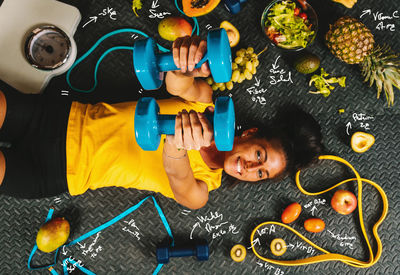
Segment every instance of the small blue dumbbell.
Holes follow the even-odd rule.
[[[160,88],[164,79],[164,73],[162,72],[169,71],[178,70],[174,62],[172,53],[160,53],[156,55],[155,50],[156,49],[154,40],[151,37],[146,39],[137,41],[134,45],[133,56],[133,62],[136,75],[143,88],[146,90],[154,90]],[[224,29],[216,29],[209,32],[207,38],[207,52],[200,62],[194,67],[199,68],[204,62],[208,61],[211,73],[215,82],[220,83],[230,81],[232,73],[232,66],[231,51],[227,34]]]
[[[224,0],[225,7],[226,7],[228,11],[232,14],[236,14],[240,12],[241,10],[241,6],[248,0]]]
[[[198,244],[194,247],[182,248],[168,247],[166,246],[162,247],[158,247],[156,251],[157,261],[160,264],[166,264],[169,262],[169,258],[174,257],[185,257],[196,256],[198,261],[204,261],[208,260],[209,256],[209,247],[207,243],[203,244]]]
[[[159,114],[159,107],[155,99],[150,97],[143,97],[137,103],[135,112],[134,123],[136,141],[143,150],[152,151],[157,150],[162,134],[173,135],[175,132],[175,121],[176,115]],[[207,119],[213,124],[214,135],[214,139],[216,146],[219,151],[228,151],[232,150],[235,130],[235,115],[233,102],[230,97],[217,97],[213,114],[206,115]]]

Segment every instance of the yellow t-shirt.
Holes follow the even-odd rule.
[[[162,161],[163,137],[157,151],[143,151],[136,142],[134,130],[134,114],[137,102],[127,102],[115,104],[100,103],[93,105],[74,102],[71,107],[68,123],[66,144],[67,176],[68,188],[71,195],[79,195],[90,189],[95,189],[103,187],[114,186],[129,188],[133,188],[158,192],[167,197],[174,198]],[[195,178],[206,183],[209,191],[218,188],[221,183],[222,169],[210,169],[204,162],[199,152],[193,150],[188,152],[191,167]],[[179,98],[158,100],[161,114],[175,114],[183,109],[203,112],[209,104],[185,101]]]

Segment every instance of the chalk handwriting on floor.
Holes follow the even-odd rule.
[[[196,230],[200,230],[202,229],[207,231],[211,235],[212,239],[216,239],[221,237],[227,234],[238,234],[239,232],[236,226],[230,222],[224,219],[224,215],[216,211],[214,212],[210,212],[206,215],[202,216],[198,216],[196,217],[198,221],[193,225],[190,235],[190,239],[193,239],[193,236]]]

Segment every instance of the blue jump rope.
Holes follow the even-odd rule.
[[[109,221],[92,230],[72,241],[58,248],[55,253],[54,258],[54,263],[49,265],[32,267],[31,262],[38,248],[36,244],[34,246],[30,254],[28,261],[28,269],[32,270],[47,269],[54,275],[60,275],[53,267],[57,262],[57,256],[60,248],[71,246],[87,238],[112,225],[125,217],[139,208],[147,199],[152,198],[157,211],[169,236],[172,238],[172,246],[174,246],[174,240],[171,229],[163,212],[153,196],[148,196],[135,205],[128,209]],[[130,46],[116,46],[109,49],[101,55],[96,64],[94,72],[94,83],[91,89],[85,90],[74,87],[70,81],[70,75],[73,69],[93,52],[103,41],[111,36],[122,33],[136,33],[148,38],[148,35],[139,30],[131,28],[125,28],[110,32],[103,36],[83,55],[77,60],[74,63],[67,72],[66,79],[67,83],[73,91],[84,93],[90,93],[94,91],[98,83],[97,74],[100,63],[108,54],[116,50],[129,50],[133,51],[134,47]],[[69,258],[63,260],[63,274],[68,275],[67,265],[67,261],[74,265],[84,273],[90,275],[96,275],[93,272],[81,266],[75,261]],[[199,27],[197,19],[193,16],[194,26],[192,32],[192,36],[196,31],[196,35],[199,35]],[[51,208],[48,213],[45,222],[49,221],[52,217],[55,209]],[[160,271],[164,264],[158,264],[158,265],[152,274],[155,275]],[[157,46],[161,52],[169,52],[169,50],[158,44]],[[177,0],[175,0],[175,6],[181,13],[185,15],[182,10],[178,7]]]
[[[66,81],[70,88],[77,92],[86,93],[90,93],[94,91],[97,86],[98,82],[97,75],[98,69],[101,62],[108,54],[116,50],[128,50],[133,51],[134,47],[132,46],[116,46],[111,48],[104,52],[98,60],[95,67],[94,74],[94,82],[93,87],[87,90],[80,89],[73,86],[70,81],[70,75],[73,69],[80,63],[90,55],[103,41],[111,36],[122,33],[134,33],[139,34],[145,37],[149,37],[148,35],[139,30],[131,28],[125,28],[110,32],[103,36],[83,55],[77,60],[73,64],[68,71],[66,75]],[[196,31],[196,35],[199,35],[199,26],[197,18],[193,17],[194,27],[192,31],[192,36]],[[171,51],[163,47],[157,43],[157,46],[161,52],[168,52]],[[185,15],[178,5],[176,0],[175,1],[175,6],[181,13]]]
[[[88,232],[72,241],[62,246],[57,249],[54,255],[54,263],[49,265],[32,267],[31,264],[33,257],[38,248],[36,244],[34,246],[30,254],[28,261],[28,267],[30,270],[49,269],[51,273],[55,275],[59,275],[57,271],[53,267],[57,262],[57,258],[60,248],[65,247],[71,246],[103,230],[124,218],[131,213],[138,209],[147,199],[151,198],[157,211],[166,230],[168,234],[172,240],[172,246],[174,246],[174,238],[172,234],[172,231],[164,214],[161,208],[153,196],[148,196],[142,200],[137,204],[131,207],[109,221]],[[93,272],[77,264],[77,262],[69,258],[63,260],[63,271],[64,275],[68,275],[67,266],[67,261],[74,265],[84,273],[90,275],[96,275]],[[48,213],[45,222],[49,221],[52,217],[55,209],[51,208]],[[164,264],[158,264],[157,268],[154,270],[153,275],[156,275],[160,271]]]

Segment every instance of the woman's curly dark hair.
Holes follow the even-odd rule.
[[[312,115],[306,112],[299,107],[294,105],[291,105],[280,108],[275,119],[274,119],[269,127],[258,128],[257,136],[268,140],[275,139],[279,140],[284,150],[287,164],[285,170],[279,178],[296,172],[297,170],[305,168],[316,162],[323,151],[321,128],[319,124]]]

